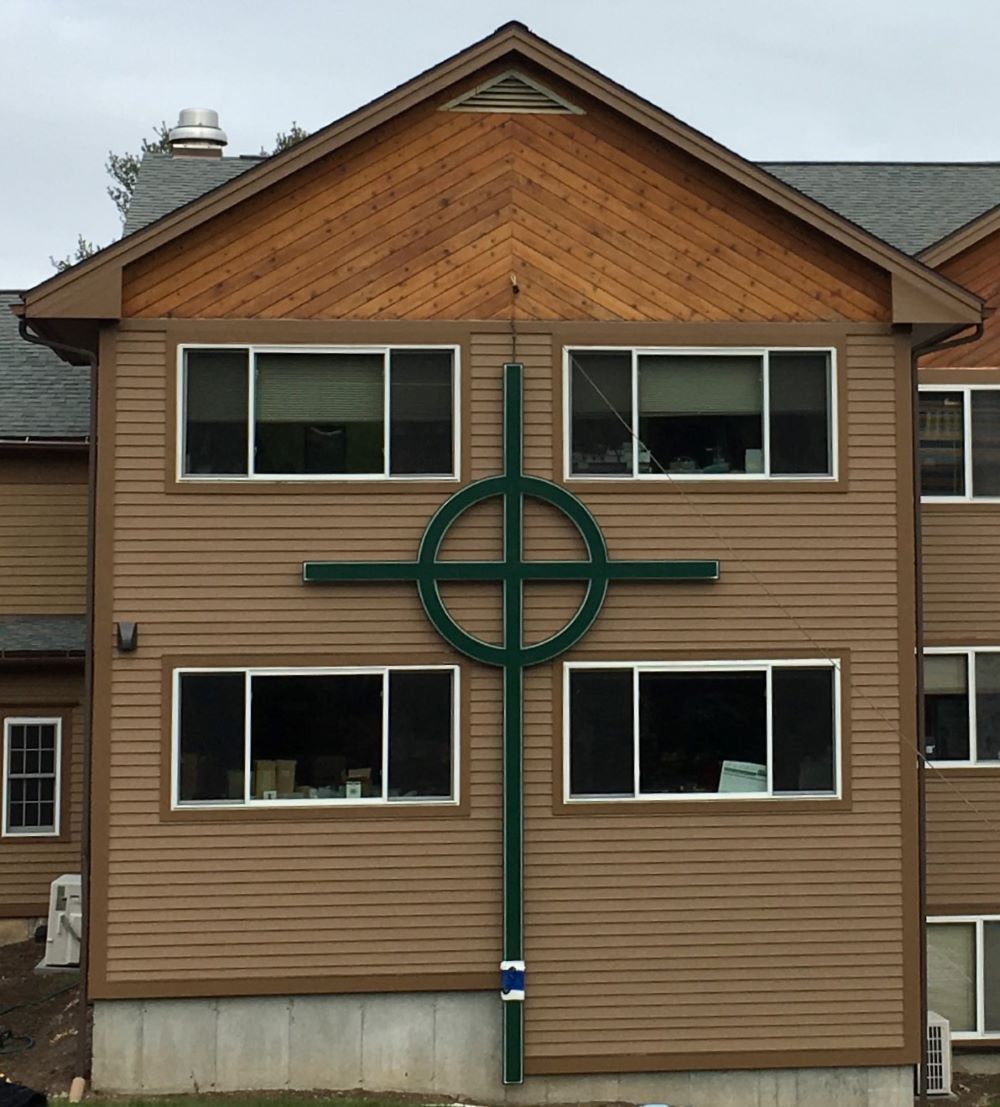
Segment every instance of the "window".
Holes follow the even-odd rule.
[[[927,920],[927,945],[928,1007],[950,1020],[952,1034],[960,1038],[986,1037],[1000,1035],[1000,917],[957,917]]]
[[[457,796],[457,668],[416,669],[286,670],[180,670],[175,673],[174,797],[176,806],[347,803],[452,802]]]
[[[7,718],[4,725],[3,776],[3,834],[13,836],[55,836],[59,834],[60,810],[61,720],[48,718]]]
[[[568,797],[574,799],[700,798],[723,794],[728,797],[829,796],[838,794],[838,751],[839,711],[836,666],[825,661],[648,664],[581,664],[566,666]]]
[[[921,492],[923,497],[967,500],[1000,497],[1000,387],[926,386],[920,389],[919,418],[919,441]]]
[[[936,763],[986,763],[1000,765],[1000,650],[949,650],[925,651],[923,666],[924,688],[924,721],[926,756]]]
[[[828,350],[646,350],[570,349],[566,352],[569,401],[568,472],[570,476],[699,478],[828,477],[834,476],[834,428],[833,352]]]
[[[388,348],[353,350],[191,347],[182,350],[181,475],[188,478],[299,478],[455,477],[456,473],[456,349]]]

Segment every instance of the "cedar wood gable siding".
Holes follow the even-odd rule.
[[[0,615],[83,615],[86,595],[87,457],[20,456],[0,458]],[[82,663],[19,663],[0,669],[0,755],[2,759],[3,718],[18,715],[66,715],[63,731],[63,825],[58,838],[0,837],[0,918],[46,914],[51,880],[63,873],[80,871],[80,830],[82,794],[83,684]]]
[[[555,90],[588,110],[582,116],[454,113],[435,110],[441,95],[126,267],[122,311],[129,317],[431,319],[508,318],[511,304],[510,273],[517,273],[521,288],[517,309],[522,319],[878,321],[890,316],[890,280],[883,270],[805,228],[797,220],[583,95],[545,77]]]
[[[1000,646],[1000,503],[926,504],[921,507],[924,596],[924,637],[926,646]],[[993,768],[959,768],[927,771],[928,912],[932,914],[1000,913],[1000,770]],[[1000,317],[993,313],[985,319],[983,336],[979,341],[921,359],[921,383],[1000,384]],[[983,297],[988,310],[1000,308],[1000,232],[995,232],[940,265],[941,272]]]
[[[509,272],[519,277],[517,358],[525,363],[526,469],[562,481],[562,347],[567,344],[824,344],[838,349],[841,480],[824,484],[571,484],[604,527],[612,557],[719,557],[723,575],[717,585],[616,583],[593,630],[564,660],[837,656],[844,663],[844,799],[566,807],[561,802],[562,660],[528,671],[525,694],[527,1073],[915,1062],[918,1051],[915,767],[895,731],[912,732],[913,647],[908,341],[888,326],[888,279],[879,271],[588,103],[586,117],[414,114],[325,163],[127,268],[125,321],[102,336],[97,550],[92,998],[494,988],[500,948],[501,713],[499,673],[462,660],[462,803],[456,808],[381,811],[169,812],[167,674],[177,664],[455,663],[407,585],[302,586],[303,559],[412,558],[425,524],[454,483],[179,485],[173,475],[178,342],[459,343],[462,367],[462,480],[491,475],[501,466],[501,365],[512,357]],[[459,620],[485,636],[498,629],[498,597],[488,586],[452,585],[446,599]],[[564,620],[574,588],[538,584],[527,590],[527,635],[539,637]],[[487,505],[457,526],[445,555],[484,557],[495,553],[496,516]],[[562,524],[539,507],[526,522],[528,556],[575,554]],[[113,651],[113,622],[138,619],[142,646],[131,656]]]

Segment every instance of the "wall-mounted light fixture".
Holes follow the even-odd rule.
[[[138,631],[138,624],[134,621],[121,621],[116,624],[117,647],[120,652],[133,652],[137,649]]]

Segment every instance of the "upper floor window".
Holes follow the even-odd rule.
[[[451,666],[431,668],[236,670],[180,670],[175,673],[174,714],[174,805],[262,805],[418,802],[453,802],[457,795],[457,669]]]
[[[3,834],[14,836],[54,836],[59,834],[60,810],[61,726],[60,719],[11,717],[5,720],[3,739]]]
[[[585,477],[754,478],[830,477],[835,476],[833,352],[828,350],[664,350],[580,348],[567,350],[569,403],[568,475]]]
[[[182,350],[181,476],[192,478],[328,478],[452,477],[456,476],[456,350],[452,348],[281,349],[260,347],[189,347]]]
[[[832,796],[838,793],[839,762],[837,669],[830,661],[744,662],[581,664],[567,666],[567,799],[684,799],[713,797]]]
[[[1000,498],[1000,386],[924,386],[919,391],[919,443],[921,494],[925,497],[956,499]]]
[[[936,763],[1000,763],[1000,650],[968,650],[924,651],[924,721],[926,756]]]

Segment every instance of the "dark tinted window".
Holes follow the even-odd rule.
[[[632,473],[633,461],[631,428],[632,424],[632,355],[628,352],[592,352],[572,351],[570,355],[571,417],[571,473],[585,475],[619,475]]]
[[[971,396],[972,454],[972,492],[974,496],[994,497],[1000,495],[1000,390],[972,390]]]
[[[396,671],[389,675],[389,762],[388,799],[446,798],[452,796],[453,676],[452,671]]]
[[[921,494],[927,496],[956,496],[965,494],[963,394],[959,392],[924,392],[919,394],[919,449]]]
[[[241,673],[182,673],[180,677],[178,752],[178,797],[180,801],[207,801],[244,800],[245,694],[245,675]]]
[[[811,792],[828,793],[836,790],[834,690],[834,671],[831,667],[815,668],[775,668],[772,672],[772,787],[774,792],[806,793]]]
[[[574,795],[632,795],[634,786],[633,773],[633,673],[631,669],[603,670],[581,670],[570,672],[570,792]]]
[[[185,352],[185,379],[186,385],[183,471],[185,475],[246,475],[248,460],[248,350],[192,349]]]
[[[769,358],[769,386],[770,468],[773,475],[830,474],[829,356],[824,353],[789,352],[771,354]]]
[[[390,472],[394,475],[450,475],[453,471],[453,356],[450,350],[394,350],[390,356]]]
[[[968,760],[970,756],[969,714],[967,660],[965,655],[927,655],[924,659],[924,702],[926,755],[933,760]]]

